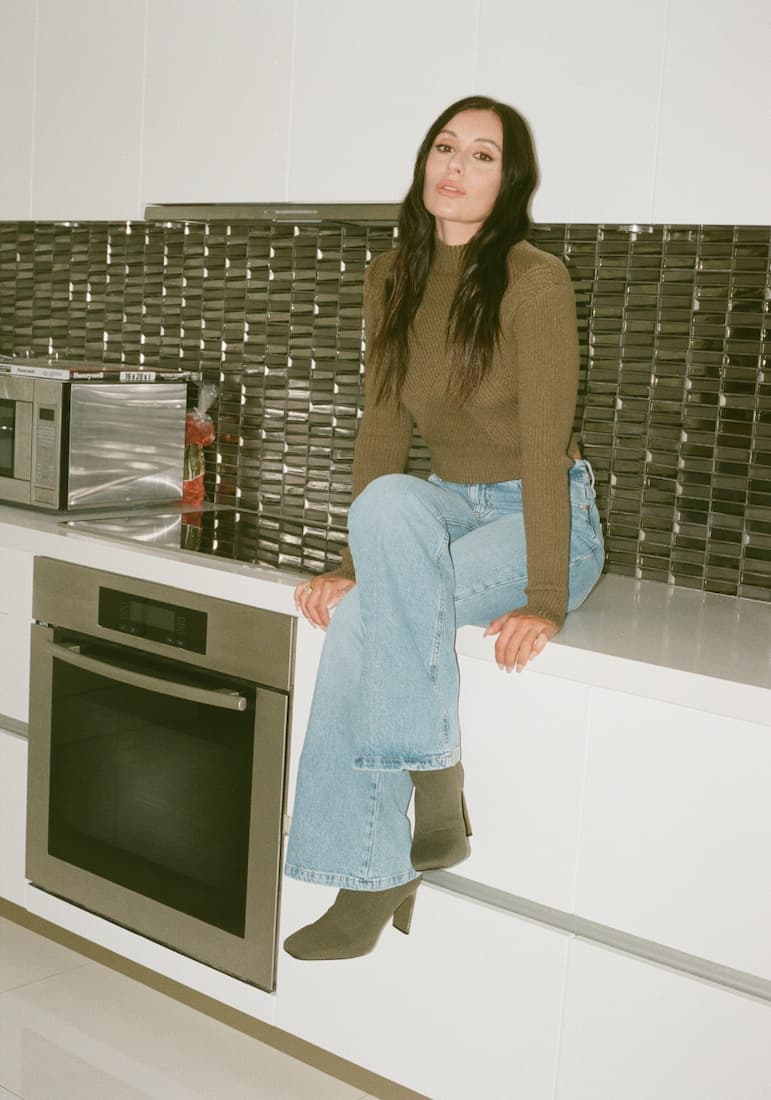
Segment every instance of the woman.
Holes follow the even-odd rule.
[[[368,347],[364,414],[356,444],[349,542],[341,567],[295,589],[297,608],[313,623],[327,630],[299,773],[285,872],[298,879],[340,887],[335,903],[319,920],[288,937],[284,948],[297,959],[348,958],[370,951],[388,920],[407,933],[421,869],[452,866],[468,854],[468,820],[462,793],[455,630],[463,624],[484,625],[494,637],[498,667],[521,670],[557,632],[567,612],[583,602],[601,573],[603,548],[590,471],[571,435],[577,388],[578,362],[574,294],[564,265],[524,241],[529,227],[528,204],[537,180],[535,155],[526,123],[513,108],[484,97],[469,97],[448,107],[432,125],[418,152],[411,187],[401,208],[399,248],[375,259],[365,280],[365,319]],[[433,474],[427,481],[404,474],[414,422],[431,450]],[[415,789],[415,837],[406,813]]]

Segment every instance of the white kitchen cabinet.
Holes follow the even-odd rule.
[[[472,91],[478,4],[449,4],[440,8],[407,0],[393,0],[388,4],[363,4],[356,0],[331,0],[323,5],[311,0],[297,0],[297,26],[295,39],[288,198],[292,201],[399,202],[409,186],[415,154],[427,127],[444,107]]]
[[[26,0],[0,0],[0,40],[3,45],[3,62],[0,68],[0,148],[4,151],[2,171],[0,179],[0,221],[29,219],[32,146],[34,53],[35,49],[35,5]]]
[[[533,217],[540,222],[645,222],[651,220],[659,105],[667,0],[655,0],[645,5],[618,4],[615,0],[595,0],[590,4],[512,4],[507,0],[481,0],[475,90],[509,102],[524,114],[534,133],[542,181],[533,203]]]
[[[771,1005],[761,1001],[577,939],[570,944],[564,1020],[555,1100],[739,1100],[766,1100],[771,1094]]]
[[[374,953],[357,960],[302,963],[282,953],[279,962],[276,1026],[439,1100],[468,1100],[472,1097],[525,1097],[529,1100],[552,1100],[554,1092],[568,936],[425,885],[419,889],[410,936],[404,937],[388,925]],[[319,915],[334,897],[334,891],[289,880],[285,883],[282,914],[282,936]]]
[[[771,177],[771,144],[768,140],[768,42],[771,38],[771,7],[766,0],[736,0],[728,19],[724,0],[670,0],[667,27],[667,46],[661,101],[661,116],[653,220],[659,222],[768,224],[771,219],[769,184]]]
[[[300,616],[297,623],[295,650],[294,682],[290,726],[290,751],[288,769],[287,807],[292,807],[294,800],[299,760],[307,725],[325,633],[319,629],[312,627],[308,621]]]
[[[31,217],[36,220],[65,219],[126,219],[140,216],[139,193],[146,0],[69,0],[65,5],[56,0],[38,0],[38,17]]]
[[[768,851],[771,834],[771,728],[669,704],[597,689],[593,699],[576,891],[576,912],[582,916],[762,977],[771,978],[771,858]]]
[[[209,0],[154,0],[149,6],[142,159],[142,203],[277,201],[285,199],[292,67],[293,5],[260,0],[222,0],[214,6]]]
[[[25,738],[7,732],[0,728],[0,897],[21,906],[25,904],[26,891],[25,870],[26,794],[27,770],[27,742]]]
[[[29,644],[32,613],[32,588],[33,554],[0,546],[0,716],[6,715],[26,723],[28,712],[29,678]]]
[[[555,692],[553,678],[541,676],[532,668],[522,676],[502,674],[493,663],[462,656],[460,708],[466,793],[473,832],[471,857],[453,870],[464,877],[567,911],[572,911],[590,707],[591,688],[564,680]],[[302,619],[298,625],[289,784],[289,806],[293,803],[298,762],[307,722],[323,637]]]
[[[471,858],[453,870],[460,875],[566,911],[572,910],[591,690],[585,685],[562,681],[555,692],[553,679],[539,675],[533,666],[521,675],[503,673],[491,662],[462,658],[460,708],[466,793],[473,832]]]

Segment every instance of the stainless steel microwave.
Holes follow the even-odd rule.
[[[117,381],[118,375],[89,379],[40,377],[30,366],[30,375],[0,372],[0,501],[59,511],[153,503],[181,499],[184,461],[184,442],[187,382]]]

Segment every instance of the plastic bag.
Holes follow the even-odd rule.
[[[196,407],[187,411],[185,431],[185,451],[183,481],[183,504],[199,504],[205,499],[204,479],[205,469],[204,447],[215,440],[215,428],[213,420],[208,411],[212,406],[217,397],[218,387],[211,383],[200,384],[198,400]]]

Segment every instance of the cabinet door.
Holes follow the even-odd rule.
[[[32,144],[34,51],[36,7],[27,0],[4,0],[0,7],[0,40],[3,44],[3,62],[0,68],[0,149],[4,150],[0,196],[0,221],[22,220],[29,218]]]
[[[27,751],[26,739],[0,730],[0,897],[22,906],[26,899],[25,858]]]
[[[577,939],[571,943],[556,1100],[734,1100],[766,1100],[771,1094],[771,1005]]]
[[[589,13],[581,4],[513,4],[508,0],[485,0],[480,5],[479,40],[475,87],[510,103],[522,111],[533,129],[543,180],[533,200],[535,221],[602,222],[643,222],[651,219],[663,47],[668,3],[664,0],[653,0],[643,6],[607,0],[594,0]]]
[[[139,217],[139,177],[146,0],[70,0],[65,5],[55,0],[38,0],[34,149],[31,209],[32,219],[123,219]]]
[[[32,582],[33,554],[4,548],[0,548],[0,667],[2,671],[0,678],[0,715],[7,715],[23,722],[27,722],[28,710],[30,649],[30,631],[32,612]]]
[[[669,5],[661,103],[661,113],[653,222],[768,225],[769,219],[768,181],[771,176],[771,143],[758,137],[768,131],[768,41],[771,34],[771,10],[766,0],[741,0],[733,10],[733,18],[727,19],[723,0],[679,0]],[[759,256],[758,279],[762,284],[763,260]],[[720,135],[719,155],[715,155],[716,135]]]
[[[313,0],[298,0],[290,139],[289,200],[303,202],[400,202],[410,184],[415,153],[428,126],[444,107],[469,93],[472,87],[477,16],[476,4],[436,7],[407,0],[392,0],[388,4],[362,3],[358,0],[331,0],[323,5]]]
[[[529,1100],[553,1100],[568,936],[426,885],[419,887],[410,935],[405,937],[388,925],[372,955],[355,960],[308,963],[280,953],[275,1025],[432,1098],[451,1099],[525,1097]],[[334,891],[288,880],[283,891],[282,936],[315,919],[330,904]]]
[[[142,203],[277,201],[285,199],[292,57],[293,5],[259,0],[221,0],[215,5],[209,0],[154,0],[149,8],[142,161]]]
[[[462,657],[460,710],[466,794],[473,831],[471,859],[453,869],[455,873],[557,908],[572,911],[591,688],[537,673],[534,667],[521,675],[501,673],[494,663]]]
[[[582,916],[738,969],[771,979],[771,856],[768,851],[771,834],[771,728],[660,702],[597,690],[593,700],[576,893],[576,911]]]

